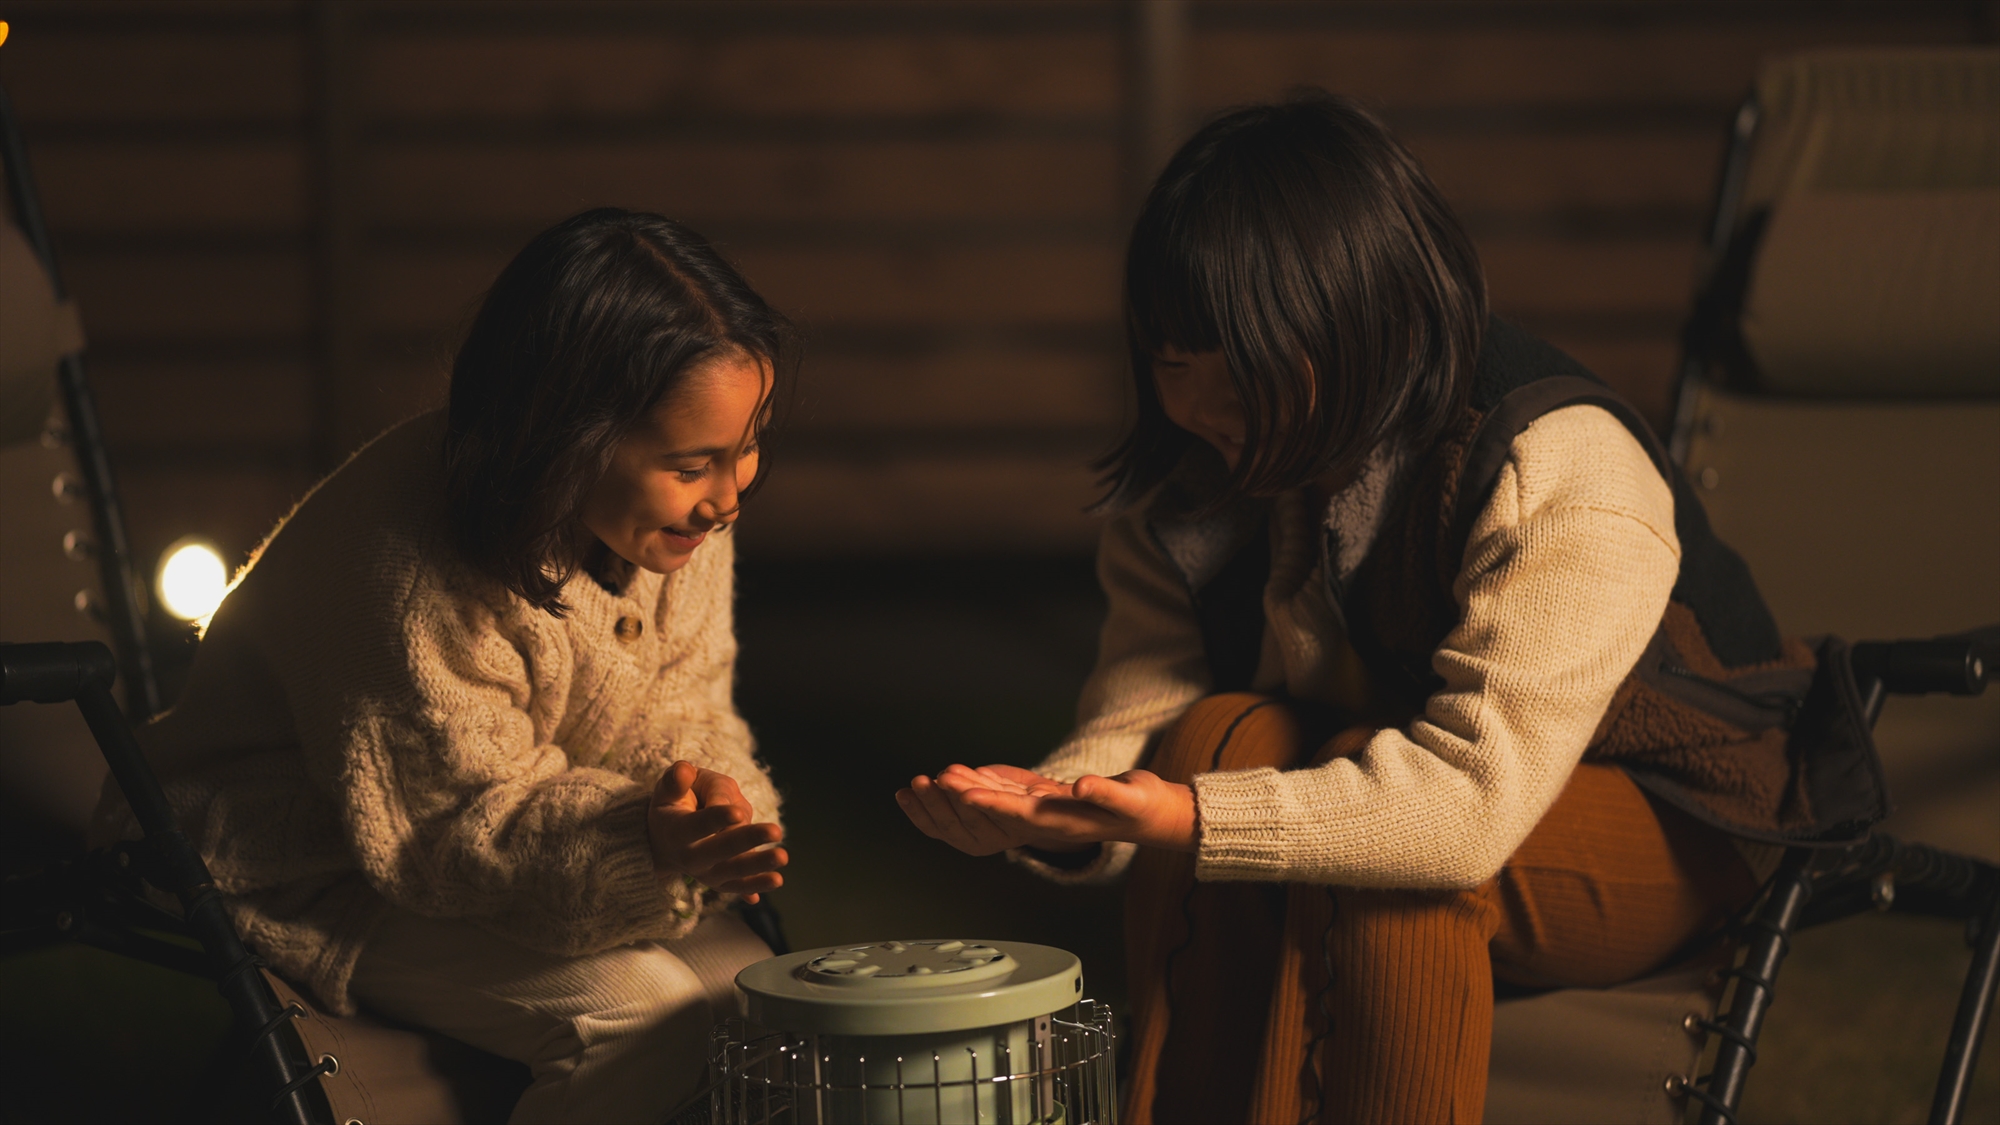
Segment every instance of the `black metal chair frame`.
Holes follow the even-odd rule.
[[[1724,974],[1731,980],[1727,1009],[1714,1021],[1690,1014],[1687,1029],[1712,1036],[1717,1050],[1708,1075],[1669,1078],[1668,1091],[1699,1103],[1701,1125],[1733,1125],[1792,934],[1801,929],[1877,909],[1962,920],[1972,952],[1927,1120],[1934,1125],[1952,1125],[1960,1120],[2000,977],[2000,870],[1989,863],[1877,834],[1847,848],[1789,848],[1738,933],[1740,957]],[[1737,325],[1765,215],[1739,215],[1762,110],[1752,94],[1732,119],[1708,234],[1711,268],[1686,327],[1669,446],[1675,464],[1685,462],[1701,387],[1716,374],[1743,364],[1745,354]],[[1872,727],[1888,694],[1979,694],[2000,669],[2000,625],[1960,636],[1927,641],[1869,642],[1854,645],[1851,657],[1865,719]]]
[[[132,727],[162,709],[140,592],[115,481],[80,354],[62,357],[56,373],[70,443],[81,471],[93,520],[104,612],[117,652],[99,642],[0,645],[0,704],[76,702],[145,833],[142,841],[7,881],[0,902],[0,955],[64,940],[80,941],[213,980],[234,1017],[233,1039],[239,1064],[248,1064],[256,1088],[269,1091],[268,1114],[258,1105],[247,1108],[257,1116],[298,1123],[332,1122],[332,1110],[318,1078],[339,1066],[331,1055],[312,1062],[291,1021],[304,1010],[281,1005],[236,933],[200,854],[176,826],[161,788],[133,738]],[[5,160],[7,193],[14,220],[44,267],[58,301],[67,296],[12,102],[0,87],[0,154]],[[141,879],[178,897],[183,912],[179,917],[146,901]],[[192,936],[203,952],[148,935],[144,930]],[[129,714],[121,711],[110,689],[122,674]]]
[[[244,947],[199,851],[177,826],[166,798],[110,691],[117,670],[112,651],[99,641],[0,645],[0,704],[73,702],[78,706],[144,833],[143,840],[20,880],[11,880],[0,917],[0,956],[67,940],[79,942],[213,980],[236,1020],[231,1036],[239,1065],[248,1065],[252,1088],[270,1091],[268,1106],[249,1106],[258,1117],[302,1125],[320,1125],[335,1119],[319,1076],[336,1072],[339,1060],[328,1054],[312,1062],[292,1022],[304,1009],[281,1005],[259,971],[262,962]],[[182,908],[179,917],[146,901],[140,880],[174,894]],[[201,954],[143,931],[192,936],[201,945]]]
[[[1973,955],[1960,996],[1928,1119],[1934,1125],[1952,1125],[1962,1117],[1976,1059],[2000,980],[2000,869],[1981,861],[1876,833],[1856,844],[1837,848],[1790,847],[1737,934],[1740,956],[1723,975],[1732,981],[1727,1009],[1715,1021],[1690,1014],[1686,1029],[1715,1037],[1718,1048],[1709,1074],[1668,1079],[1669,1092],[1699,1102],[1702,1125],[1733,1125],[1793,933],[1871,910],[1888,910],[1965,921]],[[1854,645],[1853,658],[1867,719],[1873,723],[1888,693],[1977,695],[1992,676],[1992,653],[2000,630],[1987,629],[1980,636],[1929,641],[1873,642]]]

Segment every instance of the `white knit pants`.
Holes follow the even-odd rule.
[[[708,1033],[715,1022],[737,1012],[732,980],[739,969],[771,953],[735,914],[724,912],[709,916],[685,939],[668,943],[642,942],[582,957],[563,958],[528,950],[466,922],[431,919],[394,909],[362,952],[350,988],[360,1004],[395,1019],[437,1030],[482,1049],[529,1065],[534,1079],[511,1115],[511,1122],[657,1122],[698,1090],[704,1070]]]

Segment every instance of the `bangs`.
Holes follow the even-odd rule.
[[[1223,343],[1211,287],[1195,267],[1191,255],[1181,255],[1177,261],[1140,261],[1140,246],[1136,231],[1126,299],[1126,329],[1129,347],[1152,356],[1169,347],[1191,353],[1220,350]],[[1147,251],[1169,250],[1173,245],[1170,239],[1148,240]]]

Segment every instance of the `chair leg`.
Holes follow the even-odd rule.
[[[1675,1091],[1697,1100],[1703,1107],[1699,1120],[1704,1125],[1732,1125],[1748,1074],[1756,1059],[1756,1043],[1774,995],[1776,978],[1790,947],[1790,938],[1813,891],[1809,850],[1789,849],[1765,899],[1748,927],[1751,932],[1742,965],[1726,971],[1738,981],[1728,1011],[1719,1022],[1701,1021],[1701,1027],[1721,1037],[1712,1073],[1689,1082],[1678,1083]]]
[[[1995,894],[1977,920],[1973,938],[1973,958],[1965,979],[1928,1121],[1933,1125],[1955,1125],[1961,1117],[1979,1049],[1994,1002],[1996,986],[2000,986],[2000,894]]]

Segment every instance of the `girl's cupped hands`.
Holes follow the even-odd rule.
[[[1114,777],[1086,776],[1065,784],[1013,766],[993,765],[977,768],[953,764],[934,778],[919,776],[897,794],[898,803],[918,829],[969,854],[984,855],[1023,846],[1055,851],[1075,850],[1097,843],[1121,841],[1173,850],[1194,851],[1198,840],[1194,794],[1190,787],[1167,781],[1146,770],[1133,770]]]
[[[759,892],[773,890],[784,883],[778,870],[789,861],[785,849],[775,846],[782,837],[781,827],[771,823],[754,823],[754,812],[733,778],[680,760],[667,769],[656,786],[648,812],[647,826],[655,870],[663,876],[686,876],[719,892],[740,895],[749,903],[758,902]]]

